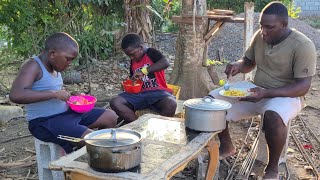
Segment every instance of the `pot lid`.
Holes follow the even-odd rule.
[[[231,108],[232,105],[229,102],[217,99],[211,98],[213,97],[206,96],[202,98],[200,98],[190,99],[184,102],[184,106],[186,106],[192,108],[202,110],[225,110]]]
[[[92,145],[103,147],[116,147],[125,146],[137,143],[137,142],[141,141],[141,136],[139,132],[127,129],[101,129],[103,130],[98,130],[90,133],[85,136],[84,139],[106,139],[106,141],[100,140],[97,141],[93,140],[86,140],[86,143],[88,143]]]

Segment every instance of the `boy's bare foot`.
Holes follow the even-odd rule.
[[[231,145],[227,147],[228,146],[225,146],[221,145],[219,151],[219,160],[222,160],[235,154],[236,153],[236,149],[231,143]]]

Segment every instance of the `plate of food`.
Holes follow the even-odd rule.
[[[248,96],[253,93],[248,91],[250,89],[244,88],[232,88],[232,87],[228,90],[226,90],[222,89],[219,93],[221,96],[233,98],[239,98]]]

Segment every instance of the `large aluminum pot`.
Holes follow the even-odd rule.
[[[217,131],[225,129],[226,125],[226,121],[225,117],[227,112],[227,109],[231,108],[232,105],[228,102],[221,100],[215,99],[208,96],[201,98],[190,99],[184,102],[185,112],[185,124],[188,128],[199,131]]]
[[[136,131],[125,129],[105,129],[101,130],[95,131],[86,135],[83,139],[89,139],[96,138],[100,139],[102,138],[113,139],[115,138],[120,140],[116,141],[104,141],[86,140],[86,146],[88,157],[88,163],[91,168],[97,171],[104,172],[118,172],[125,171],[140,165],[141,161],[141,147],[142,149],[141,140],[141,134]],[[123,141],[119,139],[132,139]]]

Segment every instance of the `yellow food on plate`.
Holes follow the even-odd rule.
[[[246,95],[246,92],[245,92],[241,90],[233,89],[229,89],[231,90],[226,90],[224,93],[225,96],[237,96],[241,97]]]

